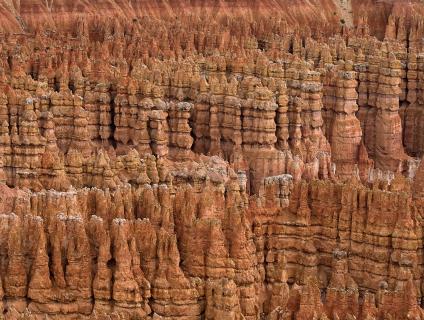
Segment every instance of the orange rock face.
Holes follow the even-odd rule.
[[[78,319],[261,320],[424,319],[423,225],[424,209],[424,100],[423,5],[417,2],[323,1],[190,1],[100,1],[39,3],[35,1],[0,2],[0,310],[4,319]]]

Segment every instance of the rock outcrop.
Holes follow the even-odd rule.
[[[63,1],[39,4],[25,1],[0,4],[0,104],[0,319],[175,319],[180,320],[221,319],[236,320],[323,319],[424,319],[423,227],[424,205],[424,103],[423,6],[417,3],[375,3],[367,0],[300,2],[262,0],[256,3],[240,1],[214,3],[203,1],[161,1],[67,3]]]

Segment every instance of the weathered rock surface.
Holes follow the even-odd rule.
[[[354,1],[291,1],[259,1],[259,3],[191,1],[189,6],[180,1],[93,2],[0,2],[0,70],[0,310],[4,319],[220,319],[227,320],[346,319],[424,319],[423,225],[424,209],[424,98],[423,8],[419,3]],[[173,16],[193,8],[192,14]]]

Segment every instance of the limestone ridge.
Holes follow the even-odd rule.
[[[282,17],[221,15],[171,17],[150,15],[139,19],[80,17],[54,25],[30,24],[26,34],[0,33],[0,309],[5,319],[246,319],[250,320],[321,319],[423,319],[423,269],[424,161],[424,140],[422,84],[424,67],[422,38],[424,32],[418,8],[413,16],[392,14],[388,20],[383,41],[372,36],[366,16],[354,17],[354,26],[342,25],[330,32],[307,23],[298,29]]]

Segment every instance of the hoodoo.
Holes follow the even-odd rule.
[[[12,1],[0,0],[0,319],[195,320],[386,320],[424,319],[424,4],[417,0],[300,0],[216,1],[208,0]]]

